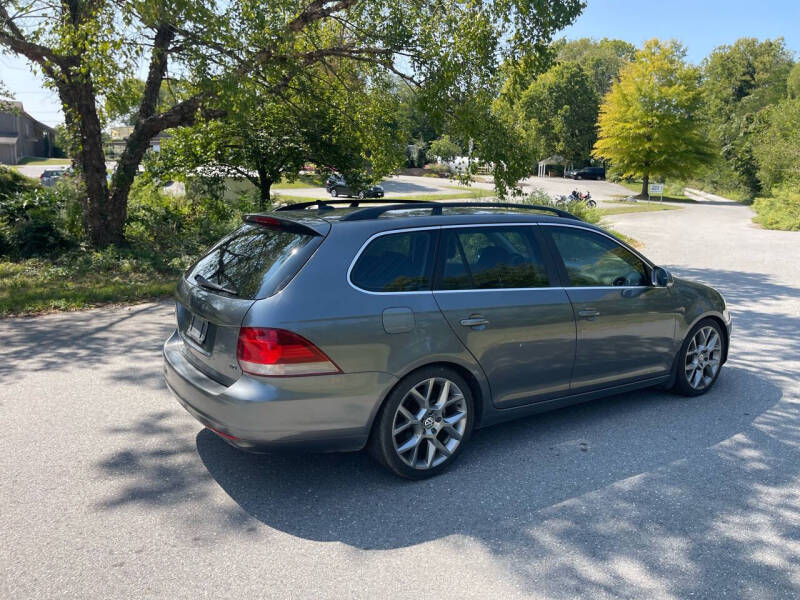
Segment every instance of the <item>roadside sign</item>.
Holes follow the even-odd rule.
[[[655,194],[659,194],[661,198],[661,201],[663,201],[663,192],[664,184],[649,184],[648,191],[648,195],[651,196]]]

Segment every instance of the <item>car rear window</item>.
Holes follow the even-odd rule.
[[[238,297],[250,299],[261,299],[277,293],[295,276],[321,242],[324,237],[285,228],[245,224],[219,243],[187,272],[186,277],[190,283],[198,285],[198,278],[231,291]]]
[[[351,281],[355,286],[368,291],[389,293],[430,289],[431,270],[432,262],[431,258],[434,233],[429,230],[383,235],[373,239],[360,255],[351,272]]]

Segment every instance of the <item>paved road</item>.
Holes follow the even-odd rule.
[[[717,285],[725,294],[737,320],[731,359],[714,391],[699,399],[683,399],[653,390],[636,392],[478,432],[455,469],[431,481],[410,484],[387,475],[364,455],[252,456],[239,453],[197,425],[172,400],[161,382],[159,347],[172,325],[172,308],[166,303],[0,322],[0,529],[0,597],[7,598],[564,598],[797,598],[800,594],[800,278],[800,234],[762,231],[749,224],[749,208],[725,204],[693,206],[684,210],[616,216],[615,227],[646,242],[646,253],[678,273]]]
[[[446,179],[401,175],[386,178],[381,183],[385,190],[387,198],[398,197],[413,197],[418,194],[452,194],[461,191],[485,190],[490,194],[494,189],[494,184],[483,181],[475,181],[469,187],[459,186],[456,182]],[[531,177],[522,181],[523,192],[529,193],[535,188],[542,190],[550,196],[569,195],[572,190],[577,189],[581,191],[589,190],[596,200],[607,200],[631,193],[628,189],[611,182],[601,181],[576,181],[568,179]],[[289,189],[277,189],[275,193],[313,198],[326,197],[326,192],[321,188],[291,188]]]

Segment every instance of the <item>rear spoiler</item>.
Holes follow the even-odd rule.
[[[242,218],[245,223],[289,231],[306,235],[319,236],[326,236],[331,228],[330,224],[322,219],[305,217],[301,218],[288,218],[271,214],[245,214]]]

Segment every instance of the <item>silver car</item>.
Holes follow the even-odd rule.
[[[486,203],[401,203],[357,200],[303,203],[244,218],[244,223],[187,271],[177,286],[177,329],[164,344],[165,381],[188,412],[234,447],[256,452],[290,449],[352,452],[367,447],[379,461],[399,476],[417,479],[441,473],[459,456],[474,429],[564,406],[650,386],[661,386],[689,396],[706,393],[714,384],[727,357],[732,320],[721,294],[706,286],[678,279],[605,231],[555,208]]]

